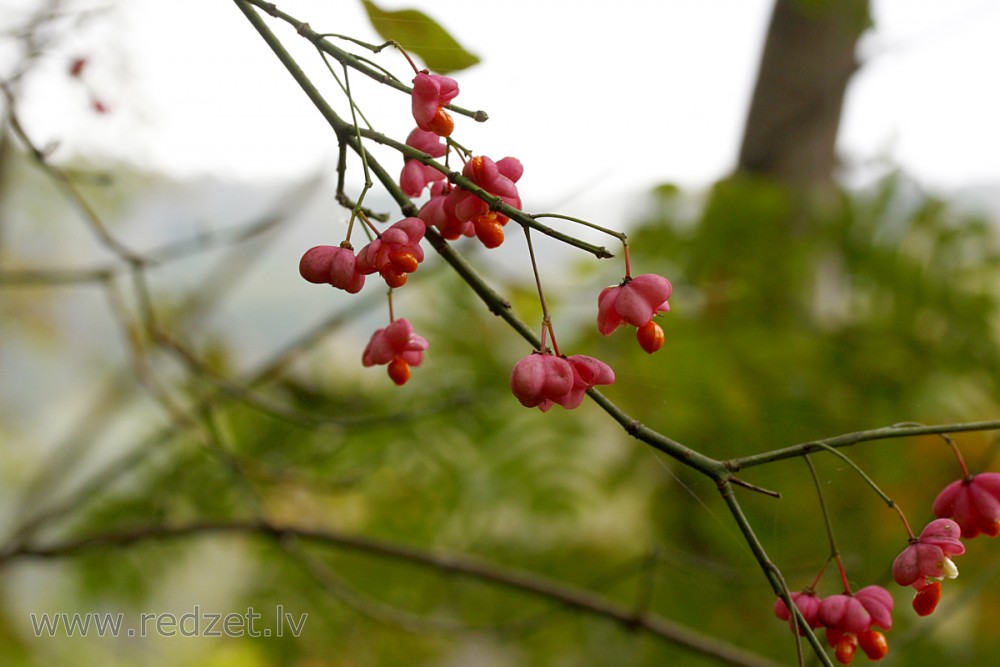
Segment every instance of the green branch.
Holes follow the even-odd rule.
[[[1000,430],[1000,419],[990,421],[970,422],[938,425],[894,426],[854,432],[820,440],[816,440],[758,454],[731,459],[725,462],[726,466],[734,472],[747,468],[771,463],[775,461],[798,457],[832,448],[848,447],[863,442],[926,435],[937,435],[948,433]]]

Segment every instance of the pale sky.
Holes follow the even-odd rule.
[[[497,158],[513,154],[526,164],[521,189],[550,205],[634,190],[665,181],[700,189],[727,173],[734,163],[771,4],[770,0],[529,0],[474,2],[466,0],[381,0],[385,8],[419,7],[439,20],[465,45],[484,59],[481,65],[455,75],[462,90],[456,104],[488,111],[492,119],[483,125],[461,118],[454,138],[480,152]],[[180,175],[209,174],[239,178],[287,179],[332,170],[337,146],[322,120],[230,0],[128,0],[92,30],[81,30],[24,94],[29,126],[39,139],[59,141],[63,151],[96,150]],[[1000,93],[995,70],[1000,58],[1000,4],[992,0],[873,0],[878,29],[865,38],[860,52],[865,64],[850,87],[840,144],[847,164],[860,165],[887,158],[899,164],[932,189],[944,191],[1000,181]],[[277,6],[318,29],[377,41],[358,0],[281,0]],[[413,124],[405,96],[364,85],[357,78],[357,101],[378,129],[403,139]],[[64,75],[68,57],[89,55],[92,86],[113,111],[104,116],[76,112],[86,105],[86,94]],[[298,56],[316,81],[334,94],[334,84],[311,47],[281,22],[271,20],[272,28]],[[374,58],[406,80],[409,66],[388,49]]]

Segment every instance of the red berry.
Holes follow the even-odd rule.
[[[407,282],[408,274],[404,272],[399,272],[391,267],[387,267],[382,270],[381,274],[389,287],[398,288],[402,286]]]
[[[394,269],[402,273],[411,273],[416,271],[419,265],[419,261],[412,252],[404,251],[390,252],[388,258],[390,263]]]
[[[504,240],[504,233],[502,225],[496,218],[495,214],[491,213],[486,215],[475,218],[473,222],[474,228],[476,235],[484,245],[486,247],[491,249],[500,246]]]
[[[937,581],[933,581],[917,591],[912,602],[913,607],[917,614],[921,616],[928,616],[936,609],[941,597],[941,582]]]
[[[859,634],[858,639],[859,645],[869,659],[873,661],[877,661],[882,659],[887,655],[889,650],[888,643],[883,633],[873,630],[869,630]]]
[[[397,386],[402,386],[410,379],[411,375],[410,365],[402,358],[396,356],[388,365],[387,371],[389,376]]]
[[[438,107],[435,117],[429,122],[429,130],[442,137],[449,137],[454,128],[454,121],[443,107]]]
[[[654,353],[662,347],[665,340],[665,336],[661,327],[651,319],[649,322],[637,329],[637,339],[643,350],[650,354]]]
[[[473,156],[468,164],[469,170],[467,174],[472,180],[478,184],[482,184],[486,180],[488,173],[486,169],[486,161],[484,160],[484,156]]]
[[[835,657],[841,664],[850,665],[856,652],[858,644],[857,638],[853,634],[845,633],[836,644],[835,649]]]

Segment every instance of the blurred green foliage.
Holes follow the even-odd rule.
[[[589,402],[575,412],[524,410],[506,389],[510,366],[529,350],[446,271],[426,267],[404,289],[416,329],[432,342],[425,362],[401,390],[375,370],[346,366],[338,350],[357,341],[340,331],[275,381],[254,389],[282,410],[264,411],[232,397],[217,398],[199,412],[199,427],[170,430],[114,484],[107,485],[62,520],[58,535],[90,534],[152,524],[268,517],[278,523],[346,531],[441,552],[470,554],[593,589],[629,606],[644,598],[656,613],[790,664],[795,650],[789,631],[771,615],[773,595],[711,483],[629,438]],[[605,393],[642,422],[715,457],[730,458],[846,432],[906,421],[951,422],[995,417],[1000,358],[996,328],[998,249],[993,223],[962,215],[895,176],[864,192],[843,192],[816,205],[771,183],[734,179],[718,183],[701,203],[667,185],[650,194],[653,213],[630,233],[633,272],[666,274],[675,284],[665,349],[648,357],[624,330],[602,339],[589,318],[578,331],[559,329],[562,346],[606,360],[617,370],[618,382]],[[140,610],[277,608],[309,616],[302,637],[132,642],[102,638],[36,639],[0,625],[5,664],[153,664],[342,666],[381,665],[715,665],[671,643],[527,595],[419,565],[323,546],[228,534],[101,548],[52,562],[8,564],[5,578],[36,569],[64,577],[62,608]],[[906,539],[897,519],[848,467],[832,457],[814,456],[852,585],[885,584],[897,597],[897,626],[889,635],[893,665],[978,665],[1000,648],[994,627],[999,611],[997,543],[979,538],[959,563],[964,576],[946,584],[942,613],[920,621],[909,610],[910,593],[890,583],[889,566]],[[739,491],[757,533],[794,589],[810,584],[829,552],[811,478],[800,460],[745,470],[746,480],[782,492],[781,500]],[[937,491],[959,473],[940,438],[865,444],[846,450],[922,526]],[[592,309],[600,286],[619,280],[618,269],[604,264],[579,272],[579,294],[554,298],[568,314],[581,303]],[[971,462],[996,468],[992,435],[958,436]],[[531,280],[502,286],[505,293],[530,294]],[[207,376],[189,385],[190,396],[206,396]],[[224,338],[212,339],[216,359],[229,359]],[[840,592],[829,573],[819,593]],[[0,619],[26,613],[6,605]]]

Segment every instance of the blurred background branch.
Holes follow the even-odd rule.
[[[541,246],[562,342],[610,361],[620,381],[595,399],[618,423],[590,405],[573,413],[524,411],[506,391],[510,367],[538,338],[528,323],[541,319],[530,279],[511,268],[520,259],[428,237],[445,261],[424,265],[400,305],[432,343],[419,383],[399,390],[359,368],[366,335],[384,318],[378,289],[354,298],[300,284],[293,265],[304,248],[337,235],[347,215],[337,203],[358,196],[355,135],[347,123],[324,139],[344,151],[335,168],[286,182],[177,181],[133,166],[68,155],[25,113],[36,68],[77,62],[58,48],[67,30],[96,14],[50,2],[8,34],[22,41],[21,62],[6,71],[4,131],[0,139],[0,529],[0,648],[10,665],[106,664],[111,654],[135,664],[274,665],[789,664],[796,647],[787,627],[772,617],[773,589],[808,585],[829,550],[812,499],[812,480],[793,459],[821,448],[871,443],[851,456],[919,522],[935,492],[954,477],[933,434],[952,432],[980,471],[997,467],[997,244],[995,219],[931,195],[900,170],[863,189],[842,185],[835,139],[870,9],[866,3],[779,2],[774,7],[735,173],[702,193],[663,184],[645,196],[646,210],[627,226],[634,265],[672,277],[676,292],[664,350],[650,358],[628,341],[592,332],[593,296],[610,280],[606,262],[567,260],[557,239]],[[283,607],[310,614],[303,636],[201,644],[102,643],[95,637],[34,637],[27,614],[49,610],[188,611],[194,604],[215,609]],[[889,659],[906,665],[980,664],[996,651],[1000,599],[986,583],[999,562],[987,543],[969,548],[948,623],[933,633],[900,604]],[[906,541],[875,498],[833,457],[813,457],[853,583],[889,582],[889,563]],[[364,200],[373,211],[416,210],[394,185],[399,143],[368,130],[361,134],[387,189]],[[293,54],[323,97],[329,71],[305,65],[315,45],[329,54],[339,47],[299,22],[307,49]],[[108,114],[83,104],[69,114],[101,122]],[[293,26],[297,22],[267,3],[250,2]],[[502,316],[526,342],[513,338],[486,310]],[[737,494],[731,484],[782,495]],[[406,112],[405,84],[391,94]],[[375,95],[356,78],[354,95]],[[671,455],[633,444],[637,436]],[[589,236],[578,247],[602,254]]]

